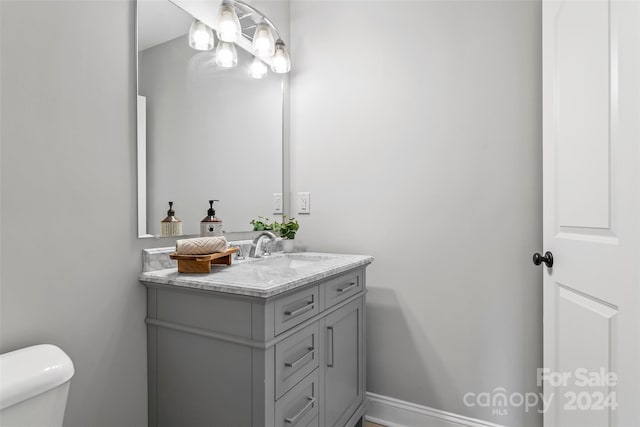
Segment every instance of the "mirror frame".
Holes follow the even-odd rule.
[[[134,47],[136,116],[135,117],[136,128],[137,202],[137,223],[138,239],[153,238],[157,239],[164,238],[189,237],[195,235],[186,235],[165,237],[148,233],[147,212],[147,152],[146,129],[140,126],[140,117],[146,117],[146,102],[141,102],[141,98],[147,98],[139,94],[139,80],[138,35],[139,26],[138,11],[138,4],[140,0],[134,0],[134,17],[135,39]],[[286,73],[282,78],[281,86],[282,104],[281,152],[282,156],[281,165],[282,216],[290,217],[290,144],[290,73]],[[183,8],[179,6],[172,1],[166,0],[189,15],[193,16]],[[250,230],[226,232],[224,234],[236,233],[240,234]],[[244,46],[240,45],[242,49],[247,50]]]

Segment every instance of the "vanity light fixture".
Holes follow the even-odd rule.
[[[236,66],[238,61],[237,52],[234,44],[229,42],[220,41],[216,50],[216,64],[221,67],[226,68],[231,68]]]
[[[241,0],[222,0],[217,12],[217,20],[212,23],[215,28],[217,24],[216,33],[219,41],[216,51],[216,62],[219,67],[230,68],[237,65],[238,59],[235,44],[237,44],[245,50],[253,53],[255,57],[249,67],[249,73],[251,77],[259,79],[264,77],[268,70],[267,64],[271,65],[271,70],[276,73],[289,73],[291,66],[289,54],[277,28],[266,15]],[[213,29],[197,19],[192,23],[189,33],[189,45],[196,50],[212,50],[214,45]],[[277,42],[273,42],[277,36]]]
[[[261,79],[267,74],[268,70],[267,66],[259,57],[255,56],[249,68],[249,74],[252,78],[257,79]]]
[[[274,54],[271,68],[273,72],[278,73],[288,73],[291,67],[290,58],[288,52],[284,43],[281,39],[278,39],[275,46],[275,52]]]
[[[273,56],[275,52],[275,43],[273,34],[270,27],[265,22],[261,22],[256,26],[252,41],[252,49],[254,54],[259,57],[266,58]]]
[[[194,20],[190,27],[189,34],[189,46],[195,50],[206,51],[213,49],[214,45],[214,37],[212,29],[203,23],[198,20]]]
[[[242,31],[241,25],[235,9],[227,0],[224,0],[220,5],[218,11],[218,21],[217,36],[222,41],[235,43]]]

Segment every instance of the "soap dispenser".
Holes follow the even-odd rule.
[[[209,200],[210,206],[208,210],[207,215],[201,222],[200,230],[200,234],[202,237],[213,236],[223,236],[222,224],[222,220],[221,220],[215,216],[215,211],[213,207],[214,202],[218,202],[220,200]]]
[[[167,217],[161,221],[161,237],[182,236],[182,221],[175,216],[175,212],[173,209],[173,202],[169,200],[169,209],[167,213]]]

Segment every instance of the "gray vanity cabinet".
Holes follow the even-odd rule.
[[[358,425],[366,410],[364,350],[365,267],[358,267],[268,298],[196,289],[180,286],[144,282],[148,289],[148,345],[149,425],[161,427],[330,427],[350,427]]]

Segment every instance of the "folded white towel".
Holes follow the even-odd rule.
[[[176,254],[181,255],[201,255],[225,252],[227,248],[227,242],[225,237],[201,237],[203,238],[182,239],[176,241]]]

